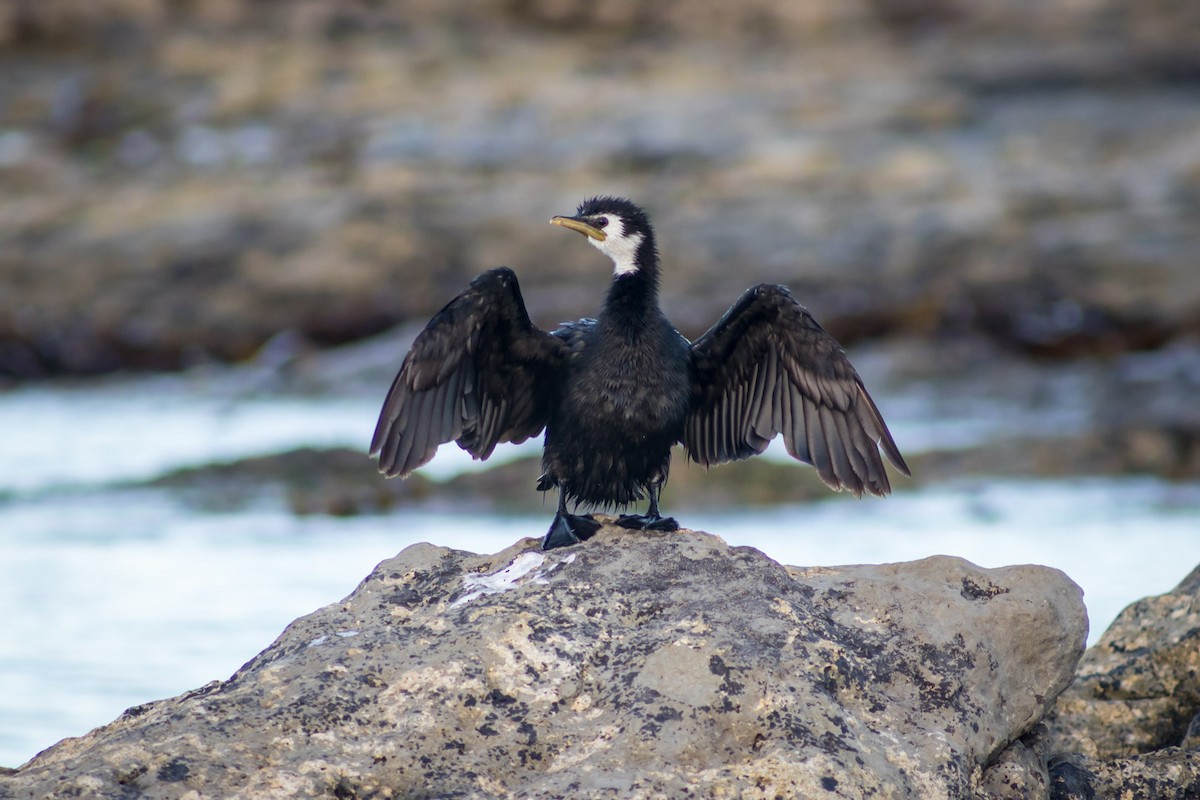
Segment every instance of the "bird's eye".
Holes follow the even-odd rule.
[[[595,227],[602,229],[606,227],[609,223],[609,218],[601,216],[594,220]]]

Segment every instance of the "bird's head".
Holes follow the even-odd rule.
[[[655,269],[657,258],[652,227],[644,211],[629,200],[612,197],[596,197],[584,201],[573,216],[554,216],[550,223],[580,232],[592,244],[612,259],[615,275],[620,276]]]

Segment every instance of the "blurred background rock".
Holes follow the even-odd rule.
[[[1095,427],[1082,459],[1105,451],[1112,467],[1190,476],[1200,472],[1200,423],[1193,399],[1200,379],[1200,5],[1108,0],[837,0],[705,2],[276,0],[8,0],[0,14],[0,377],[15,380],[244,361],[283,337],[287,347],[325,348],[425,320],[476,273],[500,263],[517,268],[532,316],[543,325],[593,312],[609,275],[594,253],[544,223],[591,193],[620,193],[648,206],[658,226],[667,269],[664,305],[685,335],[697,336],[753,281],[785,282],[842,342],[903,341],[898,369],[935,377],[1001,355],[1057,362],[1105,358],[1104,377],[1092,385]]]

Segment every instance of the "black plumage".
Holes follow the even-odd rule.
[[[587,200],[572,217],[555,217],[552,222],[580,232],[614,261],[614,277],[600,314],[547,332],[531,324],[514,272],[502,267],[484,273],[433,317],[415,340],[386,398],[370,449],[386,475],[403,477],[431,459],[439,445],[453,440],[477,458],[486,459],[500,442],[521,442],[546,430],[540,490],[559,489],[558,511],[543,546],[571,544],[589,536],[598,527],[591,519],[567,514],[567,502],[602,508],[622,507],[649,496],[648,514],[620,517],[626,527],[674,530],[676,522],[659,514],[658,495],[667,478],[671,446],[681,443],[690,459],[706,467],[759,454],[780,433],[790,455],[813,466],[831,488],[885,496],[891,489],[879,450],[904,474],[910,473],[880,413],[841,347],[782,286],[761,284],[748,290],[711,329],[691,344],[667,321],[658,304],[659,260],[652,228],[644,212],[628,200],[604,197]]]

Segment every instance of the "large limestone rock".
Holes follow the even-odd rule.
[[[1035,727],[1070,679],[1085,640],[1087,622],[1079,588],[1057,570],[1028,565],[986,570],[950,556],[882,566],[794,568],[702,533],[643,534],[607,527],[582,546],[542,554],[530,539],[490,557],[420,543],[379,565],[348,598],[293,622],[278,640],[230,678],[175,698],[136,707],[105,727],[51,748],[0,782],[3,797],[611,797],[1046,798],[1046,764],[1036,747],[1017,739]]]

